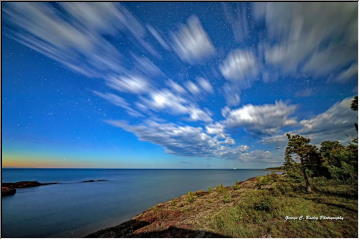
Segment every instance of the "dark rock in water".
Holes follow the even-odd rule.
[[[45,185],[58,184],[56,183],[41,183],[37,181],[18,181],[20,182],[10,183],[2,183],[2,187],[17,188],[22,188],[35,187]]]
[[[16,188],[25,188],[41,186],[46,185],[57,184],[56,182],[50,183],[42,183],[35,181],[18,181],[20,182],[10,183],[2,183],[2,189],[1,187],[2,192],[2,196],[6,196],[13,195],[16,193]]]
[[[16,193],[16,189],[15,188],[7,187],[2,186],[1,189],[1,195],[4,196],[14,195]]]
[[[85,180],[81,182],[84,183],[97,182],[107,181],[109,180],[100,179],[98,180]]]

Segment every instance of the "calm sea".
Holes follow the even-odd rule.
[[[18,189],[15,195],[2,198],[2,237],[80,237],[98,230],[115,225],[127,220],[137,214],[158,203],[172,199],[190,191],[203,190],[220,184],[231,185],[238,181],[244,180],[255,176],[266,175],[266,171],[262,170],[175,170],[153,169],[2,169],[3,182],[13,182],[27,180],[43,182],[58,182],[62,184],[51,185],[22,189]],[[103,182],[81,183],[82,180],[101,179],[109,180]]]

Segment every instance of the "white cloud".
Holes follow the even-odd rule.
[[[251,81],[248,77],[256,75],[258,73],[258,69],[255,56],[252,52],[244,50],[237,49],[229,53],[229,54],[223,63],[220,67],[220,71],[225,78],[229,80],[238,82],[239,85],[243,87],[249,87],[251,82]]]
[[[199,20],[196,16],[191,16],[188,20],[187,25],[182,25],[178,32],[172,34],[173,48],[179,57],[184,61],[193,64],[198,63],[211,56],[215,53],[215,49],[212,43],[207,34],[203,28]]]
[[[153,26],[147,25],[147,28],[154,38],[158,41],[161,46],[168,50],[170,49],[169,45],[168,45],[160,34]]]
[[[280,68],[287,73],[296,73],[300,72],[310,74],[314,76],[325,76],[349,63],[356,61],[357,57],[357,3],[347,3],[341,2],[325,4],[323,3],[256,3],[254,6],[254,13],[258,20],[263,19],[265,20],[268,35],[263,42],[266,62]]]
[[[177,83],[172,80],[168,80],[167,82],[167,86],[168,85],[176,92],[181,94],[185,94],[186,92],[184,88]]]
[[[102,93],[97,91],[93,91],[94,94],[106,100],[115,105],[125,109],[128,113],[130,115],[136,117],[140,117],[144,115],[133,109],[127,101],[119,96],[111,93]]]
[[[296,106],[292,105],[288,105],[280,101],[273,104],[267,104],[259,106],[256,106],[249,104],[237,109],[229,111],[226,115],[226,119],[224,123],[226,127],[231,128],[242,127],[252,133],[259,134],[274,134],[278,132],[282,127],[294,125],[297,123],[295,119],[289,116],[295,112]]]
[[[236,157],[239,153],[243,153],[249,149],[248,146],[243,145],[230,150],[228,146],[233,143],[228,140],[220,140],[215,136],[211,136],[204,132],[202,128],[196,127],[176,125],[171,123],[160,123],[150,120],[140,125],[130,125],[124,122],[118,121],[107,121],[108,123],[133,133],[141,140],[157,144],[163,147],[167,153],[185,156],[206,157],[222,157],[226,156],[230,158],[230,154]]]
[[[202,110],[186,99],[178,95],[177,95],[166,89],[161,90],[155,90],[150,93],[148,98],[142,98],[143,103],[151,109],[157,111],[161,110],[166,111],[169,113],[176,114],[189,115],[189,120],[196,121],[203,121],[207,122],[212,121],[209,113]]]
[[[209,81],[206,79],[201,77],[200,76],[197,80],[199,86],[201,86],[206,92],[211,93],[213,92],[213,88]]]
[[[74,71],[89,77],[93,77],[106,79],[108,75],[119,75],[129,73],[123,66],[125,59],[122,54],[104,35],[112,35],[121,36],[120,32],[131,33],[127,35],[134,37],[134,42],[147,51],[156,54],[156,52],[149,43],[145,41],[146,32],[139,21],[124,7],[118,3],[96,2],[87,3],[83,2],[71,3],[59,3],[56,9],[51,3],[29,2],[25,3],[8,3],[4,8],[4,16],[8,22],[10,36],[21,43],[63,64]],[[61,17],[65,14],[66,18]]]
[[[240,154],[239,159],[240,160],[244,162],[255,162],[276,163],[280,163],[284,160],[278,158],[275,156],[273,156],[273,153],[269,151],[257,150],[253,150],[255,151],[247,152]]]
[[[249,35],[249,23],[247,19],[247,15],[246,10],[247,10],[244,6],[240,6],[244,3],[238,4],[226,3],[222,3],[224,12],[225,18],[230,24],[232,29],[235,40],[239,42],[245,40]]]
[[[228,83],[225,83],[223,88],[225,97],[228,104],[232,106],[236,105],[240,103],[240,92],[242,89],[250,87],[252,83],[256,80],[256,76],[259,70],[258,64],[255,56],[252,52],[245,50],[236,49],[229,53],[227,57],[220,66],[220,70],[225,79],[229,80]]]
[[[215,124],[211,124],[207,126],[206,127],[206,132],[209,134],[215,134],[220,136],[224,138],[225,138],[224,129],[224,125],[220,123],[213,123]]]
[[[122,92],[138,93],[137,94],[149,92],[150,85],[146,79],[140,76],[134,75],[127,75],[129,76],[114,77],[110,77],[107,82],[107,85],[112,88]]]
[[[356,63],[354,63],[352,64],[338,75],[335,79],[333,79],[334,82],[345,83],[346,83],[352,80],[353,79],[357,79],[358,69],[358,64]]]
[[[136,62],[135,65],[137,69],[145,74],[153,75],[154,76],[161,75],[163,74],[161,70],[148,58],[143,56],[144,57],[138,57],[140,56],[133,55],[133,59],[134,58]]]
[[[187,81],[185,84],[187,88],[188,91],[195,95],[199,94],[200,92],[200,90],[196,84],[191,81]]]
[[[310,119],[299,121],[302,127],[297,133],[304,135],[310,138],[317,143],[321,141],[328,140],[338,140],[343,141],[350,140],[358,135],[353,124],[358,122],[357,112],[351,110],[350,105],[351,107],[352,98],[347,98],[335,104],[325,112],[314,117]]]
[[[350,108],[352,98],[348,98],[336,103],[332,106],[326,111],[313,117],[313,118],[300,121],[299,125],[301,129],[294,130],[287,133],[294,134],[298,134],[302,135],[311,139],[312,143],[319,144],[323,141],[327,140],[331,140],[333,141],[337,140],[345,143],[350,141],[357,136],[357,132],[355,129],[354,124],[358,122],[357,113]],[[284,147],[287,143],[287,138],[285,132],[284,134],[276,135],[268,137],[263,138],[262,142],[268,144],[273,144]]]
[[[225,83],[223,87],[224,93],[225,98],[228,105],[233,106],[238,105],[240,102],[240,91],[241,91],[239,87],[233,84],[231,84]]]

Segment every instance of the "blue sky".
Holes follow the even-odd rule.
[[[298,133],[311,138],[314,145],[326,140],[348,141],[357,134],[353,127],[358,115],[349,108],[352,97],[357,94],[357,3],[351,3],[170,3],[69,3],[3,3],[3,52],[3,153],[5,166],[16,166],[154,168],[260,168],[281,165],[287,133]]]

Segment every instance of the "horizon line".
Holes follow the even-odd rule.
[[[88,170],[94,169],[113,170],[264,170],[267,168],[100,168],[72,167],[59,167],[61,168],[55,167],[2,167],[2,169],[79,169],[77,170],[84,169],[90,169]],[[267,167],[270,168],[275,168],[273,167]]]

